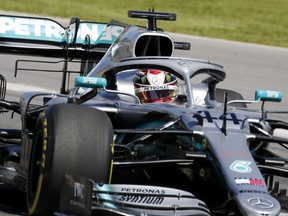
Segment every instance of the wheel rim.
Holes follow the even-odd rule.
[[[39,179],[41,170],[41,162],[42,152],[43,132],[39,130],[36,136],[35,143],[33,143],[33,145],[30,157],[28,179],[29,179],[28,184],[28,193],[30,196],[30,201],[34,201],[33,200],[33,196],[34,198],[37,191],[37,187],[39,183]]]

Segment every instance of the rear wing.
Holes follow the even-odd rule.
[[[125,26],[119,26],[112,23],[102,23],[86,21],[80,21],[78,17],[73,17],[70,21],[69,26],[65,27],[56,21],[48,18],[21,16],[0,15],[0,52],[2,53],[23,54],[39,56],[74,58],[81,58],[88,53],[92,55],[99,53],[105,53],[110,46],[121,33]]]
[[[26,55],[44,56],[48,57],[73,58],[85,59],[103,56],[110,46],[123,31],[128,24],[115,21],[111,21],[110,23],[105,23],[86,21],[82,21],[77,17],[72,17],[68,26],[65,27],[55,20],[48,18],[23,16],[5,15],[0,15],[0,53],[8,53]],[[136,18],[148,19],[149,23],[155,24],[154,28],[156,28],[156,21],[153,19],[166,19],[166,15],[171,20],[176,20],[176,14],[153,12],[129,11],[128,15],[131,17]],[[190,50],[190,43],[184,42],[174,42],[175,49]],[[147,26],[148,30],[153,27]]]
[[[78,73],[86,75],[102,58],[110,47],[129,24],[113,21],[106,23],[82,21],[77,17],[72,17],[67,27],[52,19],[48,18],[23,16],[5,15],[0,15],[0,53],[6,53],[20,55],[24,55],[44,57],[54,57],[63,59],[63,66],[61,71],[63,72],[60,93],[64,94],[68,92],[67,85],[67,81],[70,73]],[[149,23],[156,29],[156,19],[172,20],[176,20],[176,15],[168,13],[129,11],[132,18],[139,18],[148,19]],[[38,69],[27,67],[20,66],[18,64],[29,61],[19,59],[15,65],[15,76],[19,70],[39,71],[50,72],[61,72],[58,70],[42,70],[43,66]],[[190,43],[182,42],[174,42],[174,49],[190,50]],[[75,71],[68,70],[68,63],[74,62],[80,63],[80,71]],[[57,64],[60,62],[42,61],[33,61],[37,63]],[[151,26],[146,27],[149,30]]]
[[[111,45],[122,32],[127,25],[122,23],[113,21],[109,23],[103,23],[86,21],[82,21],[77,17],[72,17],[67,28],[65,27],[55,20],[48,18],[23,16],[5,15],[0,15],[0,53],[6,53],[18,55],[25,55],[43,57],[55,57],[63,59],[62,76],[62,82],[60,90],[60,93],[64,94],[68,92],[66,88],[68,75],[71,71],[67,70],[69,61],[70,63],[76,59],[80,59],[81,66],[79,74],[90,70],[94,63],[97,63],[104,55]],[[24,60],[20,60],[16,62],[15,69],[15,77],[18,70],[43,71],[40,66],[40,70],[35,70],[31,68],[19,68],[19,62]],[[43,63],[54,64],[55,62],[42,61]],[[56,72],[52,70],[46,70],[46,72]],[[33,61],[38,63],[41,61]]]

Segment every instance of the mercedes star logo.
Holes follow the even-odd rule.
[[[266,199],[260,198],[254,197],[256,198],[252,198],[248,199],[248,202],[251,206],[256,207],[262,209],[269,209],[274,207],[274,205],[271,201]]]
[[[178,64],[185,67],[191,67],[192,65],[193,64],[189,61],[185,60],[180,60],[179,62],[178,60]]]
[[[154,78],[153,76],[152,83],[155,85],[160,85],[161,83],[160,78],[156,76]]]

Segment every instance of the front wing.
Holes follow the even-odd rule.
[[[190,193],[181,190],[163,187],[142,185],[107,184],[103,184],[93,183],[91,180],[76,176],[73,176],[66,174],[61,196],[59,212],[54,213],[57,215],[104,215],[168,215],[201,215],[205,216],[211,214],[205,203],[197,199]]]

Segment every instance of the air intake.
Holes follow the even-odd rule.
[[[135,55],[136,57],[143,56],[172,56],[174,48],[174,45],[172,40],[168,37],[161,35],[143,35],[138,38],[138,39],[135,45]]]

